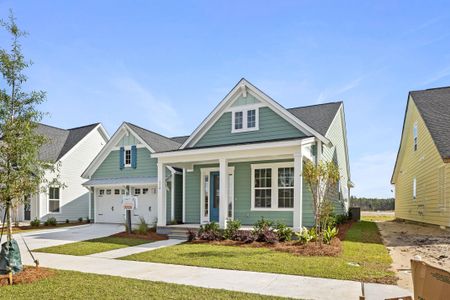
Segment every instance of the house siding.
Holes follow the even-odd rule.
[[[409,102],[408,109],[406,113],[402,142],[397,164],[397,173],[395,178],[395,213],[397,218],[445,226],[450,226],[450,185],[448,181],[450,177],[450,169],[449,164],[444,163],[424,122],[414,102],[410,97]],[[418,130],[418,147],[416,152],[413,148],[413,127],[415,122],[417,122]],[[413,178],[416,178],[416,200],[413,199]],[[440,179],[439,172],[440,168],[443,168],[445,177]]]
[[[67,219],[72,220],[76,220],[80,217],[86,219],[89,215],[89,191],[82,185],[86,180],[80,177],[82,173],[106,143],[101,133],[97,129],[87,136],[70,152],[60,161],[60,166],[59,170],[60,180],[66,187],[60,189],[60,213],[48,213],[48,193],[40,193],[39,202],[40,200],[39,212],[39,216],[32,216],[32,218],[37,217],[44,220],[50,217],[55,217],[59,223]],[[50,172],[46,172],[46,180],[51,181],[57,174]]]
[[[334,203],[334,213],[339,214],[347,213],[349,202],[348,182],[349,178],[348,169],[348,163],[347,159],[344,130],[345,131],[343,116],[343,109],[342,106],[338,111],[336,116],[329,128],[327,134],[325,135],[331,142],[333,146],[323,146],[322,159],[326,161],[333,161],[338,166],[340,174],[340,183],[341,192],[340,194],[338,185],[334,186],[331,190],[328,195]]]
[[[181,174],[176,174],[175,177],[175,220],[180,223],[182,220],[182,209],[183,189],[183,179]]]
[[[284,119],[268,107],[261,107],[259,110],[259,130],[246,132],[232,133],[232,117],[231,112],[225,112],[193,147],[198,147],[218,145],[241,143],[263,141],[291,138],[303,137],[306,135]]]
[[[150,151],[146,148],[137,148],[137,165],[136,169],[130,167],[126,167],[120,170],[119,162],[119,158],[120,150],[115,150],[111,151],[106,158],[97,169],[92,176],[92,178],[112,178],[145,177],[157,177],[157,158],[150,158]]]

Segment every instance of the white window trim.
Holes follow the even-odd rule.
[[[57,186],[51,186],[53,188],[58,188],[59,190],[59,199],[51,199],[50,196],[50,189],[48,192],[47,195],[47,213],[50,214],[57,215],[62,213],[61,198],[61,191],[62,191],[61,187]],[[50,206],[50,201],[55,201],[58,200],[59,202],[59,212],[51,212],[49,208]],[[50,188],[49,186],[49,190]]]
[[[294,168],[294,162],[286,162],[284,163],[279,163],[257,164],[252,164],[251,167],[251,211],[294,211],[294,208],[278,208],[278,168]],[[255,191],[254,187],[255,181],[255,169],[268,169],[272,169],[272,185],[271,189],[272,191],[271,196],[272,194],[271,201],[271,208],[261,208],[255,207]],[[295,194],[295,188],[294,191]]]
[[[210,212],[209,214],[210,207],[208,207],[208,216],[206,217],[204,216],[205,204],[204,200],[205,196],[205,179],[204,181],[205,175],[209,177],[211,172],[218,172],[220,171],[218,167],[216,168],[201,168],[201,174],[200,187],[201,191],[200,200],[201,205],[200,206],[200,220],[201,224],[209,223],[210,221]],[[235,204],[234,193],[234,189],[231,196],[230,194],[229,197],[231,197],[232,201],[233,212],[232,215],[234,219],[234,212]],[[232,176],[232,177],[234,181],[234,166],[230,167],[228,167],[228,174]],[[210,205],[211,198],[208,199]],[[228,210],[227,213],[227,219],[229,219],[228,216]],[[233,184],[233,189],[234,187],[234,182]],[[210,185],[210,180],[209,183]],[[227,207],[228,209],[228,204]]]
[[[413,197],[412,197],[414,201],[417,199],[417,181],[415,176],[413,179]]]
[[[123,155],[124,155],[123,159],[124,163],[124,167],[128,168],[132,166],[132,158],[133,160],[132,155],[131,146],[124,146],[124,151]],[[128,164],[126,164],[126,155],[127,151],[130,151],[130,163]]]
[[[233,108],[229,110],[231,112],[232,116],[232,128],[231,132],[233,133],[246,132],[255,131],[259,130],[259,108],[262,106],[259,104],[255,105],[250,105],[234,107]],[[255,127],[247,128],[248,123],[247,122],[248,114],[247,112],[251,110],[255,110]],[[243,125],[241,129],[235,129],[235,113],[237,112],[242,112],[243,114],[242,120],[243,124],[241,125]]]

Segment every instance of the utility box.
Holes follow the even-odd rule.
[[[360,221],[361,218],[361,214],[360,207],[350,207],[349,210],[349,215],[352,221]]]

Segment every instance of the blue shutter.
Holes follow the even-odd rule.
[[[133,169],[136,169],[137,165],[137,148],[134,144],[131,148],[131,164]]]
[[[119,165],[120,169],[123,169],[124,167],[124,151],[125,153],[124,147],[120,147],[119,160]]]

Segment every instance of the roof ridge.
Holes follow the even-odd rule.
[[[428,91],[435,90],[446,89],[450,88],[450,86],[444,86],[440,87],[437,87],[425,89],[419,90],[414,90],[410,91],[410,93],[413,92],[419,92]]]
[[[324,103],[316,104],[301,106],[286,108],[288,110],[293,109],[306,108],[318,106],[334,104],[341,104],[344,102],[342,101],[335,101],[331,102],[328,102]]]
[[[56,129],[64,131],[68,131],[68,129],[66,129],[58,127],[51,125],[46,124],[39,122],[36,123],[39,125],[40,125],[53,128]]]
[[[88,127],[96,125],[94,126],[96,126],[102,123],[98,122],[95,122],[97,123],[94,123],[86,125],[76,127],[67,129],[67,130],[71,131],[69,130],[74,130]]]
[[[151,130],[149,130],[138,125],[134,124],[130,122],[125,122],[125,123],[136,127],[146,131],[154,134],[164,138],[168,140],[169,141],[179,144],[181,143],[179,143],[174,141],[170,138],[161,134],[158,133]]]

